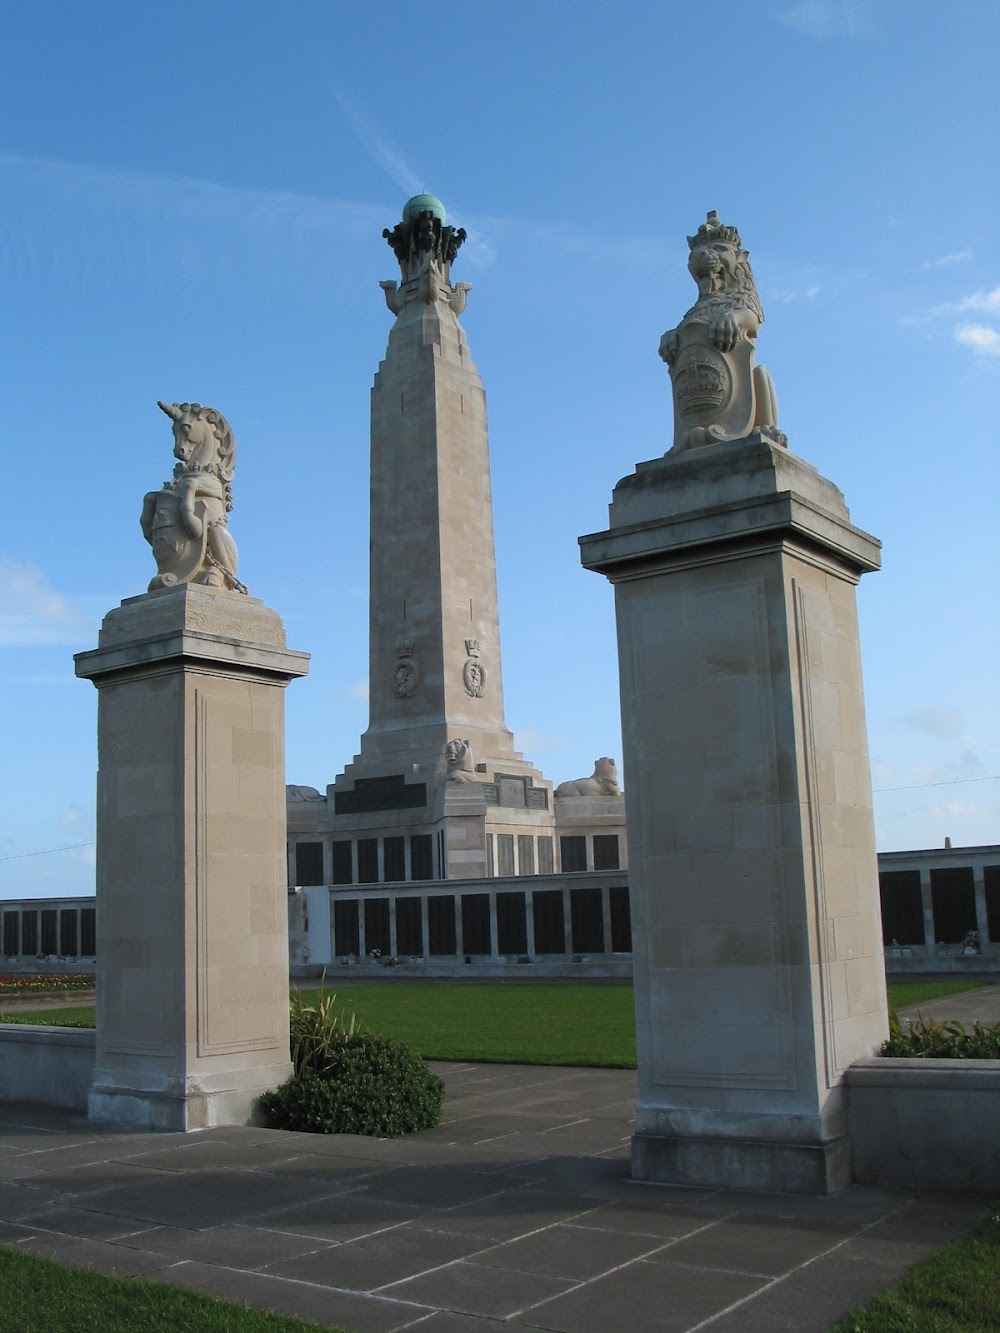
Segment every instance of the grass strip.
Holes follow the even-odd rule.
[[[618,1068],[636,1068],[636,1052],[632,986],[623,984],[499,982],[404,981],[352,983],[336,994],[335,1013],[355,1014],[367,1029],[405,1043],[425,1058],[451,1061]],[[891,1006],[919,1003],[976,988],[978,983],[950,980],[924,983],[902,982],[888,986]],[[0,1021],[76,1027],[94,1027],[93,1005],[1,1014]],[[311,1004],[320,991],[299,992]]]
[[[995,1209],[992,1214],[964,1238],[946,1245],[912,1269],[901,1282],[879,1295],[835,1326],[831,1333],[996,1333],[1000,1328],[1000,1214]]]
[[[405,1044],[425,1058],[453,1061],[629,1068],[637,1066],[632,986],[577,983],[546,985],[491,983],[429,983],[400,981],[388,985],[378,982],[353,984],[338,994],[334,1008],[356,1016],[368,1030],[386,1035]],[[319,992],[302,992],[303,998],[310,1003]]]
[[[977,989],[996,984],[973,980],[958,980],[934,981],[894,982],[888,984],[889,1003],[895,1009]]]
[[[331,1327],[233,1304],[175,1286],[136,1277],[111,1277],[95,1272],[65,1266],[54,1261],[0,1246],[0,1333],[314,1333],[322,1327],[328,1333],[345,1333]]]

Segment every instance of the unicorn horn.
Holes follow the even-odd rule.
[[[177,404],[169,404],[157,399],[157,404],[161,410],[175,421],[180,420],[183,414]]]

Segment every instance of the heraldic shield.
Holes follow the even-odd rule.
[[[755,422],[756,408],[754,386],[754,344],[747,336],[741,336],[732,351],[722,352],[709,341],[709,324],[691,321],[678,329],[678,351],[670,370],[673,392],[675,428],[673,446],[675,450],[745,437],[751,432]]]
[[[149,584],[148,592],[191,582],[205,563],[208,526],[208,517],[205,503],[198,498],[194,503],[194,514],[201,522],[200,536],[192,536],[184,524],[180,515],[181,494],[165,489],[145,495],[141,522],[144,535],[151,545],[158,572]]]

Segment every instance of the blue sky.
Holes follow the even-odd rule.
[[[924,0],[762,0],[758,3],[472,3],[463,7],[223,0],[151,4],[54,1],[0,11],[0,270],[7,316],[0,331],[5,403],[4,520],[0,533],[0,666],[5,761],[0,779],[0,897],[93,890],[96,690],[72,676],[72,652],[94,646],[101,615],[144,589],[155,568],[137,523],[143,495],[170,475],[172,437],[156,399],[207,401],[230,417],[240,447],[231,530],[241,550],[240,577],[285,619],[290,646],[313,653],[310,677],[288,689],[288,780],[323,787],[352,758],[367,720],[368,393],[391,323],[377,282],[398,273],[381,233],[416,189],[436,192],[469,235],[453,275],[474,285],[462,322],[488,392],[507,719],[525,753],[556,781],[589,772],[595,754],[621,755],[612,588],[579,566],[577,536],[604,528],[615,481],[671,443],[670,383],[656,346],[693,300],[685,239],[713,208],[743,232],[767,314],[757,349],[774,378],[790,445],[843,489],[855,522],[884,541],[884,571],[863,579],[859,600],[879,846],[886,849],[1000,841],[997,416],[1000,366],[996,83],[1000,9],[992,0],[944,6]]]

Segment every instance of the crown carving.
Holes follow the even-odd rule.
[[[479,657],[481,650],[481,642],[477,639],[466,639],[465,644],[467,655],[472,658]]]
[[[396,650],[399,658],[413,657],[414,640],[410,638],[400,638],[396,640]]]
[[[685,415],[719,408],[728,388],[727,379],[721,368],[710,362],[692,362],[680,369],[675,375],[675,391],[678,404]]]
[[[707,214],[707,222],[701,225],[695,235],[687,237],[689,248],[693,250],[700,245],[713,242],[720,241],[733,245],[736,249],[742,249],[742,241],[737,228],[723,224],[720,219],[717,211],[713,210]]]

